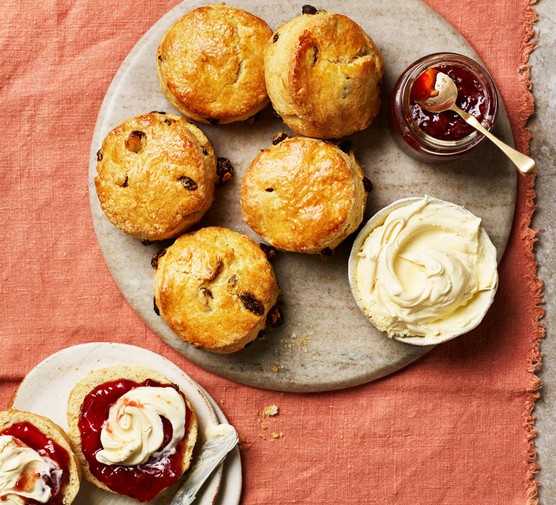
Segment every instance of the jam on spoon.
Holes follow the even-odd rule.
[[[438,72],[435,68],[428,68],[420,74],[413,84],[411,91],[411,97],[413,101],[418,102],[438,95],[438,90],[435,89],[435,85]]]
[[[433,111],[423,105],[424,101],[431,98],[437,98],[439,93],[435,86],[439,72],[448,76],[456,83],[457,91],[457,102],[460,107],[476,117],[481,123],[484,119],[487,106],[485,96],[485,90],[480,81],[475,78],[471,72],[464,68],[451,65],[441,65],[437,67],[427,69],[418,76],[411,88],[411,111],[413,119],[419,128],[425,133],[439,140],[452,141],[460,140],[473,133],[474,129],[470,126],[456,113],[448,110],[437,110]],[[492,123],[488,123],[488,128],[492,127]]]

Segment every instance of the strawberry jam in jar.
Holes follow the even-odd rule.
[[[421,58],[408,67],[399,78],[392,92],[390,107],[390,119],[394,138],[403,151],[420,161],[431,162],[440,162],[458,159],[469,153],[483,140],[484,136],[469,125],[458,115],[451,110],[435,113],[428,111],[415,101],[434,91],[435,77],[438,72],[446,73],[455,83],[458,91],[457,106],[477,118],[486,129],[493,128],[498,106],[498,99],[496,87],[489,73],[473,59],[457,53],[436,53]]]

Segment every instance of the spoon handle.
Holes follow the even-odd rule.
[[[507,145],[482,126],[476,118],[454,105],[450,108],[462,117],[466,122],[479,131],[488,138],[503,151],[506,155],[516,166],[523,175],[534,173],[536,166],[535,161],[531,158]]]

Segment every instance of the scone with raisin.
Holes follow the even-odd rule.
[[[176,115],[153,112],[126,120],[107,134],[97,155],[98,162],[95,186],[102,210],[110,222],[125,233],[145,241],[157,241],[177,236],[199,221],[213,203],[216,178],[216,156],[209,141],[200,129]]]
[[[366,182],[364,173],[351,150],[346,153],[335,144],[323,140],[300,137],[292,137],[285,140],[258,154],[248,167],[241,183],[240,198],[243,216],[246,223],[269,244],[280,250],[305,253],[318,253],[336,248],[346,237],[356,230],[362,220],[366,204]]]
[[[267,90],[274,108],[288,126],[296,133],[315,138],[339,138],[368,127],[380,110],[380,89],[383,73],[383,63],[380,53],[372,40],[359,25],[344,15],[328,12],[305,6],[302,14],[279,27],[268,43],[265,52],[265,74]]]
[[[158,48],[157,55],[158,76],[162,91],[173,105],[187,117],[203,123],[222,124],[249,119],[269,103],[264,79],[264,47],[273,32],[263,20],[243,10],[223,4],[215,4],[197,8],[186,14],[167,31]]]
[[[237,351],[256,338],[259,332],[265,328],[268,312],[275,305],[279,290],[273,269],[262,249],[248,237],[226,228],[213,226],[182,235],[169,247],[157,255],[154,278],[155,302],[160,314],[175,334],[183,340],[197,347],[216,353],[225,354]]]

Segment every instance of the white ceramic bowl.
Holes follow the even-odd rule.
[[[374,323],[363,302],[358,284],[357,273],[360,258],[359,254],[366,240],[375,228],[382,226],[391,212],[402,207],[427,199],[431,202],[452,207],[462,213],[473,216],[468,210],[455,204],[431,197],[411,197],[398,200],[383,208],[370,218],[358,234],[353,244],[349,259],[348,268],[349,283],[354,297],[359,307],[373,325],[381,330],[378,325]],[[446,342],[470,331],[478,326],[483,319],[494,299],[498,283],[496,282],[493,288],[481,294],[480,309],[470,320],[464,328],[458,328],[453,330],[443,329],[440,334],[432,336],[421,336],[415,335],[405,336],[398,334],[390,335],[396,340],[410,344],[421,346],[428,346]],[[496,266],[496,250],[482,225],[480,229],[481,241],[488,245],[488,260]],[[496,268],[493,274],[497,277]]]

